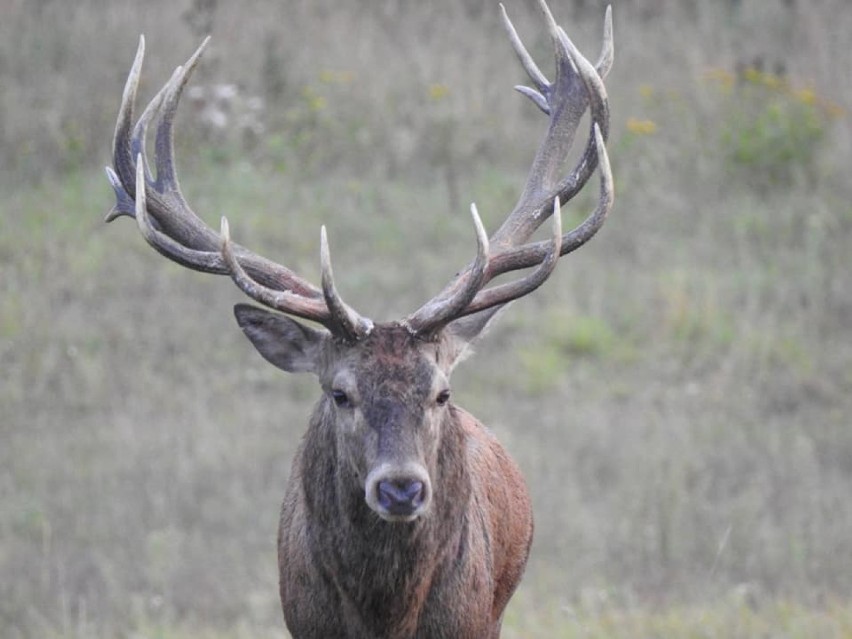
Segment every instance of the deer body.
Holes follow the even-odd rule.
[[[380,525],[366,506],[356,477],[326,474],[335,464],[334,430],[327,413],[329,406],[318,406],[304,444],[297,454],[283,507],[279,537],[280,591],[288,626],[295,637],[324,638],[497,637],[504,608],[520,580],[532,537],[532,515],[528,495],[520,472],[495,438],[469,414],[452,406],[443,424],[435,480],[443,489],[434,497],[433,514],[405,527]]]
[[[218,235],[192,211],[180,191],[173,159],[173,122],[181,93],[207,42],[172,77],[134,123],[133,109],[145,51],[142,38],[124,92],[113,142],[113,166],[106,169],[118,201],[106,218],[133,217],[146,240],[161,254],[196,271],[227,275],[251,298],[277,312],[241,304],[234,307],[238,324],[264,358],[286,372],[315,374],[323,391],[294,462],[281,513],[279,533],[280,594],[286,623],[295,639],[489,639],[499,637],[502,614],[522,575],[532,539],[532,517],[529,496],[518,468],[495,438],[476,419],[450,402],[450,377],[455,366],[501,308],[544,284],[560,257],[582,246],[600,229],[613,204],[613,183],[605,148],[610,116],[603,81],[612,63],[611,17],[607,10],[602,54],[594,66],[580,54],[553,18],[544,0],[538,0],[555,50],[555,81],[548,81],[524,47],[504,10],[503,19],[511,44],[534,87],[518,87],[550,120],[517,205],[489,239],[473,204],[471,211],[476,232],[477,256],[440,293],[402,320],[377,325],[348,306],[335,288],[325,227],[321,231],[321,289],[286,268],[233,243],[224,217]],[[583,187],[598,166],[600,170],[600,194],[596,208],[578,227],[562,235],[560,207]],[[563,177],[565,163],[585,109],[591,112],[591,128],[585,150],[573,170]],[[158,119],[154,162],[145,153],[147,127]],[[550,238],[532,243],[528,239],[549,216],[552,222]],[[494,277],[526,268],[532,271],[517,280],[489,286]],[[294,317],[322,325],[318,329]]]
[[[281,514],[279,534],[280,593],[288,628],[298,638],[497,637],[503,611],[523,572],[532,538],[532,516],[529,498],[520,471],[496,439],[469,414],[449,403],[447,392],[450,372],[466,345],[451,329],[426,340],[397,324],[375,326],[368,336],[352,345],[289,320],[243,304],[236,307],[237,321],[266,359],[285,370],[314,372],[326,391],[314,410],[305,438],[295,458]]]

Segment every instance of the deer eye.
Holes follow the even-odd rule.
[[[331,390],[331,395],[333,400],[338,407],[347,407],[351,404],[348,395],[344,391],[337,389]]]
[[[449,401],[450,397],[450,390],[448,389],[443,390],[437,395],[436,400],[437,405],[443,406]]]

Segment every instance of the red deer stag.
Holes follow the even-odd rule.
[[[133,216],[145,240],[164,256],[191,269],[230,276],[245,294],[280,314],[243,304],[234,307],[238,324],[264,358],[284,371],[315,373],[323,392],[292,466],[281,513],[279,535],[280,592],[286,625],[296,638],[498,638],[503,612],[524,571],[533,531],[530,498],[517,466],[485,426],[450,401],[449,375],[471,341],[478,336],[500,308],[541,286],[562,256],[580,247],[599,230],[613,204],[613,184],[604,144],[610,123],[604,81],[613,59],[610,10],[606,15],[602,53],[595,66],[585,59],[554,20],[544,0],[538,0],[555,50],[555,77],[551,83],[533,62],[502,7],[502,18],[512,46],[533,85],[516,87],[550,118],[547,132],[536,154],[520,199],[500,228],[489,239],[473,205],[477,255],[444,289],[405,319],[377,324],[346,305],[335,287],[325,229],[321,233],[321,287],[314,286],[289,269],[232,242],[224,217],[218,234],[192,212],[180,191],[174,164],[173,123],[181,93],[205,46],[180,67],[133,124],[133,112],[144,52],[142,38],[126,84],[115,131],[112,168],[106,170],[118,201],[107,217]],[[576,228],[562,235],[560,207],[583,187],[599,166],[601,191],[594,211]],[[585,109],[590,111],[590,130],[585,150],[570,173],[564,166]],[[154,162],[145,153],[146,130],[157,119]],[[531,241],[532,234],[550,216],[553,222],[549,239]],[[532,270],[521,278],[487,287],[495,277],[523,269]],[[310,327],[287,316],[318,323],[322,328]]]

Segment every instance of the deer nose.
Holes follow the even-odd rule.
[[[374,467],[365,480],[365,499],[368,507],[384,520],[390,522],[411,522],[427,512],[432,498],[432,488],[428,473],[421,463],[412,462],[397,464],[387,462]]]
[[[413,514],[423,503],[425,495],[423,482],[418,480],[404,479],[391,479],[378,482],[377,489],[377,500],[381,507],[391,514],[397,516],[407,516]]]

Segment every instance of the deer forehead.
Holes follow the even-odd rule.
[[[355,390],[365,396],[408,396],[416,398],[432,393],[436,388],[447,384],[448,372],[442,362],[440,340],[426,341],[413,336],[404,329],[396,326],[377,326],[370,336],[353,344],[334,344],[329,359],[327,377],[333,386]]]

